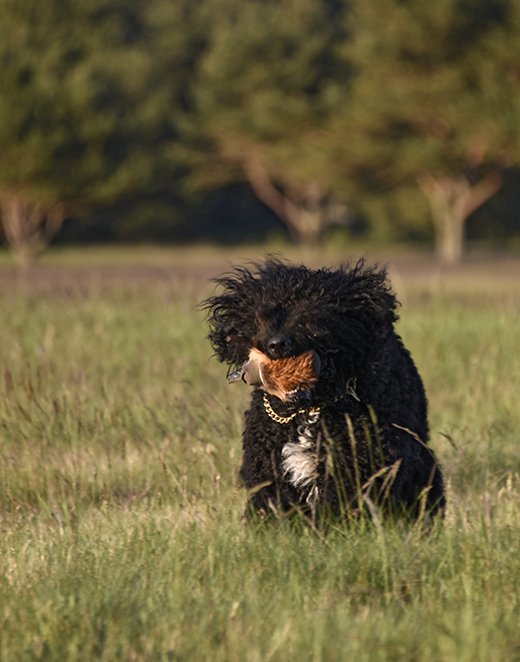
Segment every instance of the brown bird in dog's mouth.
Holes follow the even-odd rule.
[[[321,366],[321,362],[318,355],[315,351],[306,352],[296,357],[275,359],[271,359],[264,353],[253,347],[250,351],[249,356],[240,369],[228,374],[228,383],[233,383],[241,380],[251,386],[259,386],[268,393],[277,397],[284,402],[288,402],[294,399],[300,394],[310,390],[317,382]]]

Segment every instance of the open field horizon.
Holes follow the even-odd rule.
[[[118,254],[93,248],[89,255],[51,250],[25,276],[16,275],[5,255],[0,256],[0,567],[0,660],[250,661],[382,661],[505,662],[520,660],[520,353],[520,257],[515,254],[472,256],[458,268],[443,270],[420,254],[366,254],[367,261],[385,262],[402,307],[397,328],[423,376],[430,403],[431,445],[443,466],[449,495],[446,517],[429,532],[400,523],[335,525],[324,535],[282,521],[267,529],[242,523],[246,496],[236,477],[241,455],[241,430],[250,392],[243,384],[227,386],[224,367],[212,358],[203,315],[196,306],[214,287],[208,280],[248,256],[244,248],[228,251],[141,248]],[[339,254],[288,254],[288,258],[318,266],[341,262]],[[266,251],[256,248],[248,255],[258,260]]]
[[[298,247],[293,245],[242,245],[234,247],[217,247],[211,244],[178,246],[106,244],[90,246],[50,247],[40,255],[33,266],[24,273],[17,269],[10,253],[5,249],[0,249],[0,287],[9,287],[14,284],[35,288],[57,287],[61,285],[94,282],[112,284],[156,283],[170,279],[181,279],[197,282],[209,281],[234,265],[262,261],[266,255],[273,255],[295,263],[303,263],[312,268],[335,267],[342,263],[365,259],[367,263],[387,266],[394,288],[404,285],[410,289],[444,287],[474,290],[478,287],[496,292],[503,288],[514,292],[520,278],[520,251],[506,250],[471,249],[460,264],[450,266],[442,265],[431,250],[407,247],[391,246],[387,248],[359,246],[346,247],[329,245],[315,248]]]

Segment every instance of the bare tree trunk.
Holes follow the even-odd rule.
[[[317,183],[313,182],[303,185],[293,187],[284,193],[274,186],[259,156],[252,151],[243,161],[243,167],[247,178],[257,197],[277,215],[286,225],[290,236],[295,243],[314,246],[319,242],[325,229],[345,216],[347,211],[346,207],[333,203],[322,194]]]
[[[502,179],[497,175],[488,175],[473,186],[462,173],[456,178],[440,175],[436,176],[430,173],[426,173],[418,178],[418,183],[429,200],[434,227],[436,252],[441,262],[445,264],[455,264],[461,261],[464,251],[464,231],[467,218],[502,187]]]
[[[48,205],[41,203],[36,203],[23,193],[10,191],[0,192],[0,220],[6,243],[13,252],[17,266],[25,271],[34,261],[37,254],[46,247],[52,238],[59,230],[65,217],[65,204]]]
[[[252,152],[244,161],[243,167],[247,178],[251,186],[258,198],[276,214],[286,225],[290,236],[296,243],[300,243],[302,239],[300,213],[298,209],[289,198],[284,195],[273,185],[259,157]]]

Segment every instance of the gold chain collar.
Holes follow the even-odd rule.
[[[267,393],[264,392],[263,398],[264,404],[265,409],[269,417],[274,421],[281,424],[286,424],[292,421],[299,414],[308,412],[313,413],[320,411],[320,407],[314,407],[310,409],[301,409],[295,412],[291,415],[286,417],[279,416],[273,409],[269,401]]]
[[[269,417],[274,421],[281,424],[287,424],[294,420],[297,415],[308,412],[311,413],[315,413],[320,411],[321,407],[315,407],[308,409],[300,409],[289,416],[283,417],[277,414],[273,409],[269,401],[267,393],[264,392],[263,397],[264,407]],[[359,402],[361,401],[356,392],[357,382],[357,378],[352,378],[347,382],[346,389],[347,394]]]

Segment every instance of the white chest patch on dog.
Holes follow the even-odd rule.
[[[316,500],[318,493],[316,482],[318,475],[317,462],[318,462],[316,445],[317,439],[317,431],[315,426],[318,421],[320,416],[319,411],[315,411],[310,413],[305,424],[298,427],[298,443],[287,443],[282,450],[282,455],[284,459],[282,464],[284,472],[295,487],[305,490],[310,487],[306,500],[308,503],[312,503]]]

